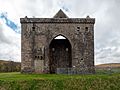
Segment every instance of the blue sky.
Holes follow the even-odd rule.
[[[31,17],[40,17],[45,18],[43,17],[49,18],[53,17],[58,11],[60,9],[61,9],[66,13],[68,17],[76,18],[84,18],[88,15],[91,17],[96,18],[95,29],[95,64],[108,63],[120,63],[120,22],[119,24],[120,18],[120,11],[119,13],[120,7],[120,0],[0,0],[0,59],[10,60],[19,61],[21,60],[21,53],[20,55],[21,49],[21,36],[20,31],[21,33],[20,24],[20,20],[21,16],[22,18],[26,16]]]
[[[20,34],[21,32],[20,27],[14,22],[7,17],[7,13],[5,12],[0,14],[0,18],[2,21],[6,21],[3,23],[8,27],[15,31],[15,32]]]

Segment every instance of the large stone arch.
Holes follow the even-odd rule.
[[[56,73],[58,67],[59,68],[68,68],[72,67],[72,50],[70,41],[64,36],[61,34],[59,34],[54,37],[49,45],[49,67],[50,73]],[[59,36],[63,36],[65,38],[63,39],[57,39],[55,38]]]
[[[64,32],[62,33],[53,33],[51,37],[50,38],[48,45],[50,45],[51,41],[56,37],[61,35],[62,36],[69,40],[70,43],[72,48],[73,48],[73,45],[72,40],[70,36],[70,35],[64,33]]]

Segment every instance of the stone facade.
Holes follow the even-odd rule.
[[[94,64],[94,27],[95,19],[88,16],[85,18],[68,18],[68,17],[62,10],[58,10],[60,11],[52,18],[26,18],[28,17],[22,18],[20,19],[22,32],[21,37],[21,63],[21,72],[26,73],[61,73],[66,71],[67,72],[78,74],[95,73]],[[62,36],[66,38],[67,39],[54,39],[58,36]],[[62,71],[62,72],[60,71],[61,69]]]

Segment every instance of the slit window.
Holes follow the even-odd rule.
[[[78,29],[80,29],[79,25],[77,28]]]
[[[38,58],[39,60],[39,55]]]
[[[43,60],[43,56],[40,56],[40,59]]]
[[[85,30],[88,30],[88,27],[85,27]]]
[[[37,56],[34,57],[37,58]]]
[[[35,28],[36,27],[32,27],[33,31]]]

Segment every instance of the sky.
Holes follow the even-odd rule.
[[[0,0],[0,59],[2,60],[6,60],[21,61],[21,29],[20,18],[24,18],[25,16],[29,17],[46,18],[51,18],[61,9],[66,13],[68,17],[75,18],[86,18],[87,14],[88,15],[92,18],[95,18],[96,20],[94,29],[95,49],[95,64],[112,63],[120,63],[120,0]]]

